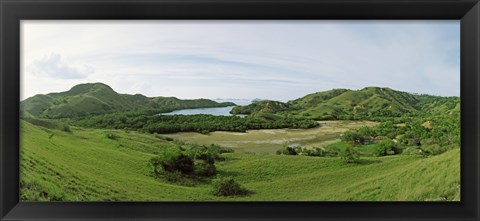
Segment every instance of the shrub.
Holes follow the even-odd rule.
[[[214,164],[215,160],[215,159],[220,157],[218,154],[208,150],[204,149],[205,150],[197,150],[192,153],[195,159],[204,161],[205,163],[210,164]]]
[[[162,166],[165,171],[170,172],[178,171],[182,173],[183,174],[190,174],[194,169],[194,163],[192,159],[185,155],[181,154],[179,155],[174,157],[167,160],[163,162]]]
[[[437,144],[434,144],[430,145],[424,145],[418,148],[421,150],[421,155],[426,156],[431,156],[440,154],[446,152],[448,149],[448,147],[439,145]]]
[[[203,146],[196,145],[190,148],[189,152],[195,159],[202,160],[206,161],[210,163],[214,163],[214,161],[222,161],[226,159],[220,155],[223,153],[232,153],[233,149],[226,148],[218,145],[213,144],[208,146],[202,145]]]
[[[292,147],[282,147],[281,149],[276,151],[276,154],[279,155],[297,155],[297,154],[294,148]]]
[[[298,151],[297,153],[298,148],[290,146],[289,146],[286,144],[284,144],[282,148],[276,151],[276,154],[279,155],[298,155]]]
[[[402,135],[399,140],[401,143],[410,146],[414,146],[412,145],[421,146],[422,144],[422,139],[420,135],[415,131],[406,131],[405,134]]]
[[[352,147],[348,146],[347,147],[343,149],[340,151],[340,155],[341,159],[347,163],[354,163],[358,162],[360,158],[359,155],[358,151]]]
[[[217,196],[238,196],[247,195],[249,191],[246,189],[240,186],[240,184],[236,182],[233,178],[218,178],[220,179],[215,179],[213,182],[213,194]]]
[[[117,138],[117,136],[111,132],[107,133],[107,138],[109,139],[116,140]]]
[[[70,127],[68,127],[70,126],[66,124],[64,125],[63,126],[62,130],[66,132],[72,132]]]
[[[194,171],[195,175],[203,177],[210,177],[216,174],[217,173],[216,166],[213,164],[208,163],[204,162],[200,162],[202,163],[198,163],[195,165],[195,169]]]
[[[378,156],[383,156],[392,155],[396,154],[394,150],[395,146],[395,144],[393,141],[389,140],[382,140],[377,144],[377,148],[375,150],[375,155]]]
[[[162,174],[171,175],[167,173],[179,173],[184,176],[189,178],[202,177],[209,177],[214,176],[217,172],[215,164],[216,160],[221,158],[220,154],[221,150],[217,147],[207,146],[193,145],[191,146],[178,146],[174,148],[164,150],[160,152],[157,152],[158,155],[150,159],[149,164],[153,169],[153,174],[158,175],[163,172]]]
[[[340,149],[344,148],[344,146],[348,145],[343,142],[338,142],[336,143],[330,144],[326,146],[325,147],[324,155],[334,157],[339,155],[340,151]]]
[[[374,130],[368,127],[363,127],[356,130],[351,130],[347,131],[341,136],[341,140],[349,143],[355,145],[363,145],[372,143],[374,139],[374,134],[375,136]]]
[[[324,156],[325,154],[325,152],[323,148],[317,147],[315,147],[311,149],[310,150],[308,155],[311,156]]]
[[[275,152],[278,155],[293,155],[312,156],[325,156],[326,153],[324,149],[319,147],[308,148],[299,146],[291,147],[293,146],[285,146]]]
[[[408,146],[408,148],[407,146],[403,152],[403,154],[410,155],[422,155],[422,151],[419,147],[415,146]]]
[[[173,172],[177,171],[183,174],[191,174],[194,170],[194,162],[191,157],[184,154],[178,150],[167,150],[162,152],[157,156],[150,159],[150,163],[154,169],[154,174],[159,174],[159,170],[160,166],[165,172]]]

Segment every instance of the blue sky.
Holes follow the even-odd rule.
[[[22,21],[21,28],[22,42],[21,47],[22,99],[35,95],[67,90],[76,84],[90,82],[104,82],[120,93],[140,93],[149,96],[175,96],[181,98],[233,98],[248,99],[259,98],[285,101],[301,97],[307,94],[337,88],[360,89],[369,86],[380,86],[410,92],[447,96],[459,96],[460,90],[459,21],[94,21]]]

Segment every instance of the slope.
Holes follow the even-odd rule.
[[[169,147],[172,143],[156,136],[131,132],[73,128],[71,132],[48,128],[21,121],[21,168],[20,175],[21,199],[28,201],[130,201],[241,200],[251,201],[260,200],[368,200],[459,200],[460,183],[460,153],[458,148],[440,155],[428,158],[404,155],[375,158],[364,158],[361,164],[346,164],[336,158],[272,155],[261,155],[242,153],[225,154],[227,160],[218,164],[219,176],[231,176],[254,193],[245,197],[218,197],[211,195],[211,184],[207,182],[192,186],[181,186],[168,183],[149,176],[147,162],[159,149]],[[107,133],[115,133],[115,139],[108,139]]]

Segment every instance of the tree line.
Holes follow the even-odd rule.
[[[130,112],[126,113],[119,113],[88,117],[83,118],[71,119],[72,123],[77,126],[95,128],[136,130],[148,133],[164,133],[187,132],[197,132],[205,134],[214,131],[223,131],[246,132],[246,130],[257,129],[299,128],[303,129],[312,128],[319,125],[316,121],[309,119],[290,116],[272,119],[261,118],[252,116],[243,118],[236,116],[216,116],[203,114],[193,115],[147,115],[143,112]]]

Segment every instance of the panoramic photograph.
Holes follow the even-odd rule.
[[[20,162],[20,201],[109,202],[222,201],[460,201],[460,22],[455,20],[415,21],[348,20],[286,21],[201,21],[195,20],[95,21],[21,20]]]

